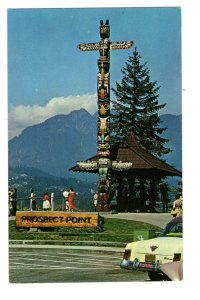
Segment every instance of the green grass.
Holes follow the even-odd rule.
[[[154,230],[157,232],[161,230],[159,227],[141,222],[133,221],[129,220],[115,219],[104,218],[104,222],[103,227],[85,228],[72,228],[62,227],[51,229],[53,228],[45,228],[43,232],[41,229],[39,232],[32,232],[26,229],[17,229],[14,220],[9,220],[9,240],[61,240],[65,241],[69,240],[88,241],[98,241],[123,242],[125,243],[133,241],[134,230],[141,229]]]

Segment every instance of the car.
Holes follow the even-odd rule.
[[[138,241],[133,242],[126,245],[122,261],[120,263],[120,267],[124,269],[142,271],[147,272],[150,279],[154,281],[167,280],[171,280],[167,275],[165,271],[162,270],[161,266],[165,264],[179,261],[182,262],[183,260],[183,242],[182,217],[179,217],[172,219],[160,233],[157,237],[151,239]]]

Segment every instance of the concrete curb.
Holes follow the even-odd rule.
[[[100,247],[98,246],[109,247],[125,247],[127,243],[118,242],[100,241],[91,241],[65,240],[9,240],[9,245],[15,244],[22,245],[28,244],[29,245],[50,245],[69,246],[93,246]]]
[[[111,253],[109,254],[116,253],[123,254],[124,250],[124,249],[120,248],[102,247],[98,247],[90,246],[92,247],[82,246],[68,246],[50,245],[26,245],[28,244],[23,245],[19,245],[13,244],[14,245],[9,245],[9,248],[20,248],[43,249],[62,249],[68,252],[74,252],[74,250],[77,250],[81,252],[94,253],[92,252],[99,253]]]
[[[100,253],[118,253],[122,254],[124,251],[124,245],[121,244],[123,243],[97,242],[90,242],[84,241],[86,242],[80,241],[81,242],[75,241],[55,241],[35,240],[37,241],[31,240],[10,240],[9,243],[9,248],[15,248],[42,249],[62,249],[68,252],[73,252],[74,250],[78,250],[82,252],[93,253],[91,252]]]

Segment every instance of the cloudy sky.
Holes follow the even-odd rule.
[[[57,114],[66,114],[75,109],[84,107],[92,114],[97,110],[96,99],[96,84],[98,52],[81,52],[76,46],[81,43],[96,42],[100,41],[99,32],[99,23],[101,19],[110,21],[110,41],[116,41],[133,40],[142,58],[141,63],[146,62],[149,68],[152,81],[157,81],[160,86],[160,103],[168,103],[162,113],[181,114],[181,9],[176,7],[144,8],[78,8],[12,9],[8,9],[8,83],[9,137],[17,136],[25,127],[41,122],[50,117]],[[121,70],[128,58],[133,52],[133,48],[128,50],[111,51],[111,86],[115,87],[115,81],[120,82],[122,77]]]

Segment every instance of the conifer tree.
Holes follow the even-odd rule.
[[[140,61],[141,57],[135,47],[132,57],[130,56],[121,71],[123,75],[121,83],[116,83],[116,88],[111,88],[116,98],[116,101],[112,101],[113,105],[113,112],[111,115],[112,143],[120,142],[125,140],[129,132],[134,132],[141,147],[143,147],[147,152],[157,156],[161,156],[171,151],[163,145],[168,142],[168,139],[162,138],[161,135],[167,128],[161,128],[160,124],[161,122],[158,113],[167,104],[159,104],[158,101],[159,94],[158,93],[160,87],[157,86],[157,81],[153,82],[150,81],[150,72],[146,62],[143,65]]]

